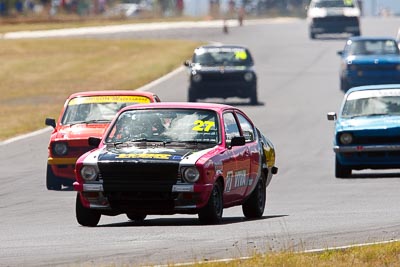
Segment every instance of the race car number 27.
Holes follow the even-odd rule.
[[[192,128],[193,131],[202,132],[206,132],[210,131],[210,129],[216,124],[212,121],[207,121],[197,120],[193,123],[196,125]]]

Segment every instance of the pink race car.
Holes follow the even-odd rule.
[[[78,192],[76,200],[76,215],[78,223],[84,226],[97,226],[102,215],[111,215],[126,214],[129,219],[141,222],[148,215],[162,215],[179,213],[188,214],[198,214],[199,220],[205,224],[219,223],[222,219],[223,209],[241,204],[246,218],[260,218],[264,211],[266,200],[266,189],[277,170],[275,166],[275,151],[271,142],[261,134],[244,112],[232,106],[218,104],[161,102],[144,105],[135,105],[122,109],[110,125],[102,138],[90,138],[88,144],[99,147],[83,155],[78,159],[76,166],[76,181],[73,188]]]

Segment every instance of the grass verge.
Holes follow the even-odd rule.
[[[259,254],[253,256],[247,259],[228,261],[196,263],[178,266],[205,267],[270,267],[268,266],[275,267],[279,266],[286,267],[312,267],[328,267],[332,266],[339,267],[345,267],[349,266],[358,267],[363,267],[367,266],[372,267],[378,267],[385,266],[389,267],[400,266],[400,242],[389,242],[391,243],[364,246],[354,247],[345,249],[331,250],[325,250],[321,252],[306,253],[286,252]]]
[[[157,40],[122,40],[56,39],[46,40],[41,39],[37,40],[0,40],[0,54],[2,59],[0,65],[0,140],[42,128],[46,117],[57,118],[66,98],[72,93],[80,91],[94,90],[135,89],[173,70],[182,64],[184,60],[190,57],[198,43],[191,41]]]

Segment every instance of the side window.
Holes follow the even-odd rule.
[[[255,135],[254,129],[251,123],[242,115],[238,113],[237,112],[237,117],[239,121],[240,125],[241,128],[243,132],[243,136],[245,137],[246,142],[249,142],[254,141]]]
[[[233,114],[231,113],[226,113],[223,115],[224,123],[226,138],[227,140],[231,140],[232,138],[236,136],[240,136],[240,132],[237,124]]]

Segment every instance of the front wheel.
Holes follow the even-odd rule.
[[[266,186],[265,181],[266,181],[264,173],[262,171],[262,174],[254,190],[251,194],[250,196],[242,206],[242,210],[245,217],[251,219],[257,218],[261,218],[264,212],[266,201]]]
[[[346,178],[350,177],[352,173],[352,169],[348,167],[346,167],[341,164],[340,163],[336,157],[335,162],[335,174],[336,178]]]
[[[206,205],[206,206],[201,209],[198,215],[200,222],[204,224],[216,224],[221,222],[222,220],[223,208],[223,191],[222,186],[221,184],[217,182],[214,186],[211,194],[207,204]]]
[[[79,193],[78,192],[76,199],[76,216],[77,220],[80,225],[85,226],[93,227],[97,225],[100,220],[101,216],[102,215],[98,212],[85,207],[82,205]]]
[[[128,213],[126,214],[129,219],[136,222],[143,222],[147,216],[146,214],[132,213]]]
[[[192,89],[189,89],[188,94],[188,102],[195,102],[197,101],[197,97],[195,93]]]
[[[309,31],[309,35],[310,39],[316,39],[316,34],[312,32],[311,28]]]
[[[345,78],[341,78],[340,81],[340,87],[343,92],[347,92],[350,88],[350,86],[348,82],[347,82]]]
[[[50,165],[47,165],[46,182],[46,186],[48,190],[56,190],[58,191],[62,189],[62,184],[58,177],[54,175],[53,171],[52,170]]]
[[[255,105],[259,104],[258,103],[257,90],[258,89],[254,88],[252,93],[250,97],[250,104]]]

